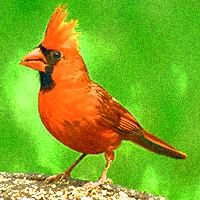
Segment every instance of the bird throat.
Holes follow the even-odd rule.
[[[39,71],[40,75],[41,90],[45,91],[49,91],[52,90],[52,89],[55,85],[53,80],[52,79],[52,72],[50,70],[45,72]]]

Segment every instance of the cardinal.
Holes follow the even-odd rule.
[[[96,187],[106,182],[111,182],[107,179],[106,174],[114,158],[114,150],[120,147],[122,140],[128,140],[152,152],[162,155],[168,156],[177,159],[181,159],[185,160],[187,156],[166,142],[150,133],[143,128],[128,110],[127,110],[102,87],[98,84],[90,79],[87,68],[79,52],[78,39],[80,32],[76,32],[77,20],[64,21],[68,14],[67,10],[65,9],[66,5],[61,6],[61,3],[54,12],[49,22],[44,38],[37,48],[29,53],[22,59],[20,64],[34,69],[39,71],[41,87],[39,93],[38,105],[41,120],[48,131],[58,140],[63,144],[76,151],[82,154],[74,164],[61,174],[52,176],[46,179],[47,182],[68,177],[75,166],[88,154],[96,154],[105,153],[106,165],[104,170],[97,182],[89,183],[89,187]]]

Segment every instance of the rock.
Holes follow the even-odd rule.
[[[32,200],[36,199],[41,200],[48,199],[57,200],[55,199],[64,200],[66,199],[89,200],[97,199],[102,200],[118,200],[116,199],[124,200],[122,199],[129,200],[166,200],[166,198],[157,196],[143,192],[143,193],[131,189],[123,188],[117,185],[111,185],[105,184],[96,188],[91,189],[87,189],[83,188],[84,184],[90,182],[76,179],[68,178],[61,181],[55,181],[47,183],[44,183],[44,180],[49,176],[42,174],[38,174],[32,173],[28,174],[22,173],[12,173],[0,172],[0,200],[17,199],[28,200]]]

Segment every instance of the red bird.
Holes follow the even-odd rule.
[[[39,111],[41,119],[45,127],[54,137],[65,145],[76,151],[82,153],[78,160],[62,174],[49,177],[46,181],[68,177],[73,168],[88,154],[96,154],[105,153],[105,157],[107,161],[104,171],[97,182],[89,185],[91,187],[100,185],[107,181],[106,176],[107,171],[114,158],[114,150],[120,147],[122,140],[128,140],[133,142],[150,151],[163,155],[179,159],[187,159],[186,154],[182,153],[167,143],[143,129],[130,112],[122,106],[102,87],[90,79],[86,66],[79,52],[78,43],[78,38],[79,32],[73,32],[78,22],[72,20],[68,23],[64,21],[68,13],[60,4],[56,9],[48,25],[44,39],[36,49],[32,51],[23,58],[20,64],[34,69],[39,70],[41,86],[39,94]]]

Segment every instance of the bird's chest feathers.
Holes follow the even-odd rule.
[[[94,106],[94,104],[93,100],[86,90],[84,88],[76,89],[67,89],[63,86],[64,87],[60,86],[60,87],[56,85],[55,88],[50,91],[46,92],[45,93],[42,89],[40,92],[39,97],[39,110],[42,118],[43,117],[44,117],[49,120],[53,120],[54,119],[60,121],[61,124],[65,121],[74,121],[79,120],[85,117],[93,119],[96,116],[97,112],[96,106]]]

